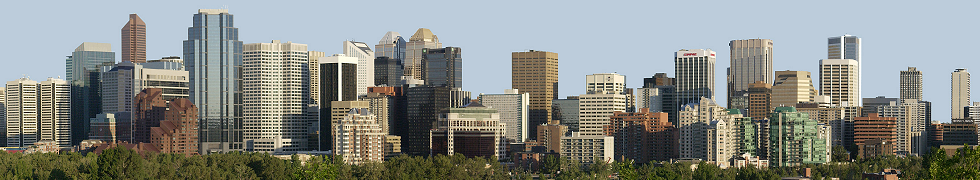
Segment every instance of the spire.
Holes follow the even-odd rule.
[[[423,28],[419,28],[415,34],[410,38],[410,41],[417,41],[434,42],[438,43],[439,41],[436,35],[433,34],[429,29]]]

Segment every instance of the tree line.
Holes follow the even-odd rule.
[[[538,171],[519,168],[510,168],[494,159],[470,158],[460,155],[423,157],[402,155],[383,162],[374,162],[357,165],[344,164],[339,158],[328,156],[316,156],[304,162],[295,156],[285,160],[263,153],[245,152],[191,156],[176,154],[140,153],[127,149],[119,147],[108,149],[97,155],[93,153],[83,154],[73,152],[28,154],[0,152],[0,179],[608,179],[612,178],[631,179],[773,179],[800,176],[802,168],[811,168],[812,179],[822,179],[826,177],[835,177],[843,179],[862,179],[862,174],[879,172],[887,168],[901,170],[900,179],[980,179],[980,148],[963,147],[951,156],[947,156],[945,151],[937,150],[925,157],[903,157],[887,156],[855,160],[851,162],[834,162],[822,164],[809,164],[795,167],[745,168],[732,168],[722,169],[709,163],[700,163],[694,171],[689,163],[660,163],[632,164],[627,162],[599,163],[584,165],[553,156],[545,156]]]

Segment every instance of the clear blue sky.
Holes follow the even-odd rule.
[[[643,79],[659,72],[673,73],[673,52],[680,49],[710,48],[718,53],[716,85],[718,101],[725,102],[725,69],[729,63],[728,41],[735,39],[765,38],[774,40],[775,69],[808,71],[816,73],[819,59],[826,58],[826,37],[848,34],[859,36],[863,41],[863,97],[885,96],[897,98],[899,72],[912,65],[924,73],[925,99],[933,102],[933,120],[949,121],[950,73],[957,68],[967,68],[973,72],[980,72],[976,58],[969,53],[978,49],[977,19],[980,15],[977,1],[941,2],[841,1],[753,1],[747,2],[711,1],[591,1],[587,2],[543,1],[391,1],[312,1],[308,2],[288,1],[66,1],[58,2],[10,1],[0,13],[1,34],[6,43],[0,43],[4,65],[0,67],[0,81],[10,81],[27,74],[36,79],[65,75],[64,59],[82,42],[111,43],[118,56],[120,45],[120,31],[130,13],[138,13],[148,25],[148,59],[182,55],[181,44],[197,10],[227,7],[235,17],[235,26],[240,29],[240,40],[250,44],[278,40],[309,44],[310,49],[330,53],[341,53],[341,41],[349,39],[376,44],[387,31],[397,31],[407,38],[419,27],[431,28],[445,46],[462,47],[464,60],[464,89],[477,93],[500,93],[510,87],[510,52],[532,49],[560,53],[560,97],[584,93],[584,76],[593,73],[617,72],[627,76],[627,87],[640,87]]]

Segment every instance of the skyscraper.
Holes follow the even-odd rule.
[[[7,94],[6,101],[6,120],[5,124],[7,141],[7,146],[18,147],[25,147],[41,141],[55,141],[59,147],[71,147],[72,135],[70,104],[70,87],[67,81],[60,79],[50,78],[40,83],[25,77],[16,80],[7,82],[6,89]],[[89,138],[86,133],[84,138]]]
[[[309,88],[310,92],[311,104],[319,104],[320,78],[319,79],[320,74],[320,58],[325,57],[325,53],[317,51],[308,51],[308,58],[309,62],[308,66],[309,72],[308,71],[309,77]]]
[[[326,150],[333,149],[332,145],[331,128],[334,127],[332,123],[331,116],[322,114],[330,114],[332,111],[332,101],[357,101],[357,82],[356,75],[358,58],[346,56],[342,54],[336,54],[332,56],[320,58],[320,91],[319,106],[321,114],[319,118],[319,150]]]
[[[621,94],[583,94],[579,96],[579,121],[577,127],[582,136],[600,136],[605,135],[602,128],[610,123],[610,116],[612,116],[614,112],[619,111],[626,112],[626,96]]]
[[[264,152],[291,152],[308,150],[309,145],[308,128],[307,124],[312,118],[308,116],[307,107],[310,103],[309,90],[308,45],[289,42],[283,43],[278,40],[274,40],[270,43],[253,43],[244,45],[242,68],[243,97],[244,115],[243,126],[245,130],[243,136],[246,150]]]
[[[371,50],[367,44],[362,42],[344,41],[343,46],[343,53],[348,56],[355,57],[358,59],[357,64],[357,88],[356,92],[358,96],[365,95],[367,94],[367,87],[371,87],[377,85],[373,82],[375,81],[374,66],[375,52]]]
[[[375,84],[379,86],[384,86],[397,87],[401,86],[401,78],[403,74],[404,66],[400,60],[387,57],[378,57],[374,59],[375,71],[374,69],[375,75]]]
[[[225,152],[243,149],[242,138],[242,95],[241,72],[243,44],[238,39],[238,29],[234,27],[233,16],[227,9],[201,9],[193,17],[193,26],[188,28],[188,39],[183,42],[185,65],[190,75],[190,99],[199,109],[201,154],[207,154],[213,152]]]
[[[529,108],[529,113],[530,137],[537,137],[537,125],[548,123],[552,118],[552,100],[558,99],[558,76],[559,71],[558,67],[559,63],[557,53],[551,52],[530,50],[526,52],[512,52],[512,89],[518,89],[522,93],[529,93],[530,97]],[[559,122],[551,122],[556,125]]]
[[[457,47],[445,47],[447,48],[429,49],[423,49],[422,53],[423,59],[421,63],[422,68],[422,76],[426,85],[441,86],[445,86],[453,88],[462,88],[463,84],[462,80],[463,70],[463,64],[461,54],[461,49]]]
[[[146,62],[146,25],[137,14],[129,14],[129,20],[121,30],[122,52],[122,61],[125,62],[142,63]]]
[[[749,88],[748,88],[746,93],[749,98],[748,103],[748,116],[754,119],[763,119],[768,118],[772,110],[771,102],[772,92],[772,86],[769,84],[761,81],[757,81],[757,82],[749,84]]]
[[[861,70],[863,62],[862,53],[861,38],[851,35],[843,35],[845,36],[828,37],[828,55],[827,59],[851,59],[856,61],[856,80],[857,82],[855,88],[857,95],[857,100],[860,100],[861,88],[860,89],[862,75]],[[859,102],[850,102],[853,104],[862,104]]]
[[[388,31],[375,47],[375,57],[386,57],[398,60],[399,64],[402,64],[404,60],[406,51],[406,41],[398,32]]]
[[[637,112],[633,113],[621,112],[615,112],[610,119],[611,123],[604,128],[605,135],[615,137],[615,152],[617,161],[624,161],[635,160],[636,163],[645,163],[651,161],[667,161],[671,159],[679,157],[677,146],[679,135],[677,130],[667,119],[669,114],[661,112],[652,112],[646,108],[642,108]]]
[[[709,155],[714,149],[709,149],[709,138],[707,129],[712,126],[712,122],[719,120],[734,124],[737,118],[742,118],[741,114],[734,114],[730,111],[719,105],[713,100],[706,97],[700,97],[698,102],[685,104],[679,111],[679,124],[677,125],[679,133],[679,151],[680,158],[691,158],[708,159]],[[734,131],[722,130],[732,134],[726,136],[733,137]],[[733,141],[734,138],[727,138]],[[722,148],[728,150],[732,148]],[[726,135],[724,134],[714,134],[717,135]]]
[[[111,51],[111,45],[107,43],[97,43],[85,42],[76,48],[72,55],[67,58],[66,69],[67,80],[71,86],[71,125],[73,130],[71,133],[71,140],[72,144],[77,144],[88,137],[90,129],[90,118],[95,118],[97,114],[102,113],[101,105],[100,84],[100,79],[99,74],[102,67],[111,66],[115,63],[115,53]]]
[[[152,142],[151,131],[151,127],[159,127],[161,121],[165,120],[165,114],[168,107],[168,102],[163,99],[163,90],[159,88],[148,88],[140,91],[134,98],[134,110],[132,120],[132,135],[133,143],[148,143]]]
[[[509,140],[515,142],[524,142],[532,137],[528,137],[528,128],[529,130],[528,117],[529,93],[518,94],[518,89],[508,89],[502,94],[480,94],[479,98],[480,104],[495,109],[500,115],[500,122],[506,124],[506,135]]]
[[[970,98],[970,73],[964,68],[960,69],[957,69],[952,73],[951,78],[951,105],[952,119],[964,119],[963,107],[969,106]]]
[[[423,60],[423,55],[425,54],[422,49],[435,49],[442,48],[442,43],[440,43],[437,36],[432,33],[429,29],[423,28],[419,28],[414,35],[412,35],[408,42],[405,43],[405,55],[403,61],[405,66],[404,75],[419,80],[424,80],[423,71],[424,71]]]
[[[172,99],[164,112],[164,120],[159,122],[157,127],[150,127],[151,148],[158,148],[159,152],[164,153],[172,153],[188,155],[197,155],[199,147],[198,134],[198,129],[185,127],[194,127],[198,126],[198,108],[190,102],[190,100],[183,98]]]
[[[772,40],[766,39],[748,39],[746,40],[732,40],[729,45],[731,50],[730,67],[728,81],[728,97],[742,96],[749,88],[749,84],[759,81],[766,83],[773,83],[773,44]],[[731,97],[729,101],[728,107],[732,107]]]
[[[784,106],[791,107],[800,102],[813,102],[816,95],[816,92],[812,82],[810,72],[804,71],[776,71],[775,74],[776,78],[772,88],[772,97],[771,99],[772,107],[780,107]]]
[[[707,50],[701,49],[689,50],[683,49],[675,52],[675,65],[676,91],[677,95],[676,102],[680,105],[690,103],[695,103],[699,102],[701,97],[709,98],[713,100],[715,97],[715,52],[709,49]]]
[[[899,98],[903,100],[908,99],[915,99],[915,101],[919,101],[923,100],[923,80],[923,76],[922,72],[917,70],[916,67],[908,67],[908,71],[900,71],[900,96]]]
[[[619,74],[613,73],[600,73],[596,74],[586,75],[586,94],[623,94],[626,88],[625,81],[625,76]]]
[[[131,119],[127,112],[134,112],[133,98],[142,90],[148,88],[160,88],[164,91],[162,98],[165,100],[172,100],[178,98],[188,98],[188,72],[181,69],[159,69],[149,68],[143,65],[148,63],[137,64],[125,61],[119,63],[114,66],[103,68],[109,70],[101,72],[102,109],[104,113],[116,113],[114,118],[121,119]]]
[[[451,94],[452,88],[423,85],[424,86],[411,87],[406,90],[407,102],[407,122],[401,125],[405,125],[405,134],[402,138],[402,149],[404,153],[416,156],[425,156],[430,154],[431,147],[429,139],[430,130],[434,128],[432,124],[439,119],[441,114],[448,110],[452,107],[452,99]]]
[[[820,61],[820,75],[819,79],[820,85],[820,95],[830,96],[830,104],[842,106],[855,106],[860,104],[860,84],[859,73],[860,69],[858,61],[851,59],[825,59]]]
[[[655,103],[659,100],[659,104],[650,104],[651,111],[668,113],[668,119],[671,124],[677,126],[679,123],[677,113],[682,104],[677,102],[677,95],[676,91],[677,89],[676,78],[669,78],[666,73],[656,73],[652,78],[644,78],[643,88],[639,90],[637,95],[639,96],[637,101],[638,107],[643,106],[645,100],[638,100],[643,99],[649,100],[650,103]],[[659,97],[650,96],[652,90],[656,90]]]

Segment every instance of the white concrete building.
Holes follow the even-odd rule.
[[[594,163],[598,160],[605,161],[608,163],[614,162],[614,136],[604,136],[600,135],[596,136],[583,135],[577,132],[572,132],[571,136],[564,136],[560,138],[561,144],[561,148],[560,157],[561,157],[584,164],[589,164]]]
[[[620,94],[624,92],[626,85],[625,76],[619,74],[613,73],[602,73],[596,74],[586,75],[586,94]]]
[[[335,132],[334,141],[334,153],[342,158],[345,163],[352,164],[360,164],[373,161],[380,162],[384,160],[384,154],[385,134],[373,115],[364,108],[354,108],[341,120],[333,128]]]
[[[707,98],[701,98],[698,104],[693,103],[682,106],[678,114],[680,134],[679,143],[680,158],[693,158],[705,160],[712,159],[708,156],[714,153],[713,143],[709,141],[709,137],[708,129],[712,126],[712,121],[725,121],[725,125],[728,127],[735,122],[735,118],[740,118],[742,114],[734,114],[730,115],[729,111],[712,100]],[[724,155],[732,155],[731,159],[735,154],[728,153]],[[734,132],[734,130],[726,130],[729,132]]]
[[[71,147],[70,98],[70,84],[63,79],[50,78],[39,83],[26,77],[7,82],[6,93],[6,128],[7,146],[20,147],[26,147],[40,141],[55,141],[61,147]]]
[[[343,53],[347,55],[358,59],[357,68],[357,95],[359,96],[367,94],[367,87],[375,86],[374,81],[375,73],[374,64],[375,54],[365,42],[344,41],[343,46]]]
[[[677,104],[698,103],[701,97],[715,99],[716,90],[715,85],[715,65],[716,59],[715,52],[709,49],[699,49],[689,50],[683,49],[675,52],[675,59],[676,97]]]
[[[579,116],[578,129],[582,136],[599,136],[604,135],[603,126],[610,124],[610,116],[616,111],[621,111],[626,112],[626,96],[621,94],[583,94],[579,96]]]
[[[965,119],[963,111],[965,107],[970,105],[970,73],[964,68],[960,69],[957,69],[952,73],[951,78],[951,119]]]
[[[275,39],[270,43],[262,43],[244,44],[242,71],[244,118],[243,122],[245,149],[249,151],[270,152],[291,152],[308,150],[309,145],[308,122],[312,119],[308,115],[308,106],[310,100],[308,70],[309,63],[307,45],[289,42],[283,43]]]
[[[733,124],[726,123],[725,120],[716,120],[710,122],[710,124],[707,128],[707,140],[706,144],[707,148],[707,157],[705,160],[722,168],[726,168],[731,166],[731,162],[738,152],[735,140],[736,138],[734,132]]]
[[[831,100],[831,104],[841,106],[854,106],[861,105],[860,86],[860,69],[858,61],[851,59],[824,59],[820,61],[820,76],[818,82],[820,82],[820,95],[830,96]]]
[[[506,89],[503,94],[481,94],[479,98],[480,103],[486,106],[497,110],[500,115],[500,122],[507,124],[506,133],[508,139],[515,142],[523,142],[529,139],[529,126],[531,126],[528,121],[529,93],[518,94],[518,89]]]

